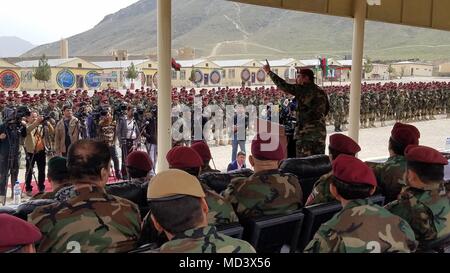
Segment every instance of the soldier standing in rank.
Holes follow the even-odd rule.
[[[264,71],[268,74],[277,87],[288,94],[295,96],[297,103],[297,126],[295,130],[296,150],[296,155],[298,158],[321,154],[325,154],[326,127],[325,121],[330,109],[330,105],[326,93],[318,86],[314,82],[315,79],[313,70],[307,69],[302,69],[297,77],[296,84],[288,84],[271,70],[269,63],[264,66]]]

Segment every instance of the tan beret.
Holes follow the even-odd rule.
[[[148,189],[147,196],[148,200],[157,200],[180,195],[184,195],[202,198],[206,196],[200,184],[199,180],[195,177],[181,170],[172,169],[160,173],[151,179]]]

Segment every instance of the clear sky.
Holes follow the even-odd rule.
[[[105,16],[128,6],[133,3],[138,2],[138,0],[36,0],[1,0],[0,9],[0,36],[16,36],[37,45],[56,41],[62,38],[66,38],[90,29],[102,20]]]

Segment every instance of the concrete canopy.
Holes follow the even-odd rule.
[[[448,31],[450,31],[450,17],[448,11],[450,11],[450,1],[446,0],[380,0],[381,5],[367,6],[366,15],[367,20],[418,27],[422,27]],[[235,2],[292,10],[336,16],[354,18],[354,0],[227,0]]]

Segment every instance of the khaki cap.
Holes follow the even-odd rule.
[[[199,180],[195,177],[181,170],[172,169],[160,173],[151,179],[148,189],[147,196],[148,200],[158,201],[162,201],[165,199],[173,199],[169,197],[194,196],[192,197],[204,198],[205,194],[200,184]]]

